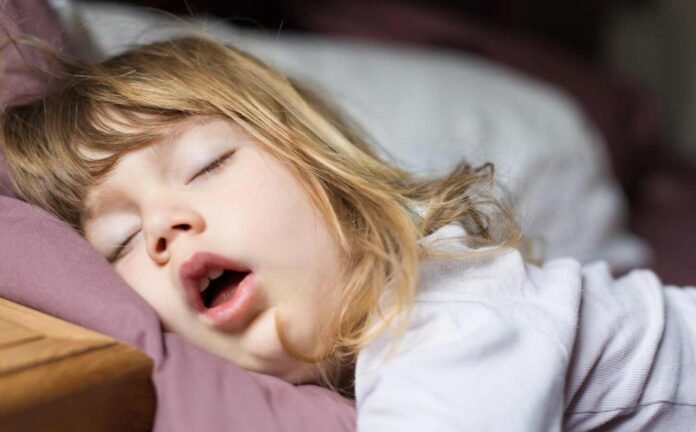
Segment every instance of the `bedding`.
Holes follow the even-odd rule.
[[[314,386],[293,386],[276,378],[247,372],[231,363],[197,348],[177,336],[162,331],[154,311],[118,277],[105,260],[83,239],[64,224],[45,212],[13,197],[4,167],[0,165],[0,296],[111,336],[135,347],[147,354],[154,362],[153,380],[157,396],[157,406],[154,431],[230,430],[239,431],[303,431],[312,430],[351,431],[355,429],[355,412],[351,404],[328,390]],[[52,13],[43,0],[3,1],[0,17],[3,28],[36,34],[34,24],[46,29],[41,20],[34,20],[32,13],[50,17]],[[3,101],[15,100],[27,90],[34,94],[46,83],[18,72],[11,87],[4,86]],[[2,54],[5,70],[25,70],[20,56],[7,49]],[[59,27],[55,25],[53,35],[39,35],[49,41],[60,36]]]

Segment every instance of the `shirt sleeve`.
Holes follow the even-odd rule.
[[[399,346],[398,354],[389,360],[381,361],[387,345],[378,343],[370,345],[359,357],[357,383],[358,432],[406,431],[560,431],[562,423],[564,378],[567,365],[567,353],[553,338],[529,325],[514,319],[514,304],[508,309],[496,308],[484,303],[472,302],[418,304],[413,314],[412,325]]]

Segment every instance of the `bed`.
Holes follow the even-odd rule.
[[[604,258],[617,273],[646,263],[651,253],[645,243],[626,229],[626,201],[610,169],[603,139],[572,98],[562,90],[478,58],[461,54],[334,40],[288,34],[274,35],[242,29],[210,19],[192,23],[222,40],[236,44],[295,77],[309,81],[344,107],[381,146],[380,152],[395,163],[424,175],[443,173],[462,157],[474,163],[495,162],[502,183],[516,199],[514,204],[527,234],[537,239],[544,258],[573,255],[586,262]],[[68,326],[77,335],[85,329],[98,340],[105,337],[119,349],[135,348],[117,368],[141,357],[139,373],[149,371],[141,395],[152,389],[151,398],[134,396],[113,404],[114,413],[140,409],[147,416],[149,402],[156,408],[149,419],[155,431],[218,430],[333,430],[354,430],[355,414],[352,403],[318,386],[293,386],[274,378],[247,372],[180,339],[177,335],[163,332],[153,311],[111,269],[87,243],[58,220],[16,198],[4,170],[0,167],[0,296],[6,306],[40,311],[78,326]],[[151,11],[116,4],[55,1],[52,7],[43,0],[5,1],[1,7],[3,26],[11,32],[33,33],[82,57],[101,58],[118,52],[131,44],[180,35],[193,28]],[[2,105],[39,95],[47,83],[22,65],[33,56],[5,49],[6,75],[2,88]],[[148,420],[135,427],[150,429]],[[85,411],[74,415],[96,415]]]

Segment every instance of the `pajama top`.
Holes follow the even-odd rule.
[[[575,259],[556,259],[539,267],[525,263],[517,250],[501,249],[494,253],[474,253],[473,257],[454,259],[433,259],[422,262],[415,306],[404,337],[390,356],[394,335],[388,330],[359,353],[356,368],[356,401],[359,432],[538,431],[586,431],[598,428],[609,431],[696,431],[696,288],[664,286],[652,272],[638,269],[621,278],[613,279],[606,264],[599,262],[583,267]],[[454,224],[445,226],[421,241],[452,251],[474,251],[455,238],[466,235],[461,226]]]

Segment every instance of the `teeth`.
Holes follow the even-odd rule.
[[[209,282],[211,282],[206,278],[202,278],[199,283],[199,288],[200,292],[202,292],[209,286]]]
[[[223,274],[223,270],[221,269],[213,269],[215,270],[210,270],[208,273],[208,279],[212,280],[216,279],[222,275]]]

